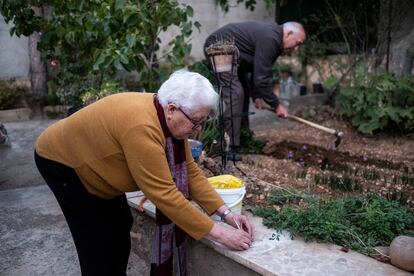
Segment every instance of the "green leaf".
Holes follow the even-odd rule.
[[[14,26],[10,28],[9,32],[10,36],[14,36],[13,35],[15,32],[16,28]]]
[[[125,0],[115,0],[115,8],[116,12],[118,10],[124,9],[123,8],[125,4]]]
[[[131,48],[135,45],[136,41],[136,36],[133,34],[127,34],[127,43],[130,48]]]
[[[128,27],[134,26],[138,23],[139,19],[140,19],[137,14],[131,14],[126,22]]]
[[[99,66],[104,62],[107,56],[106,54],[102,52],[99,56],[97,60],[96,61],[93,66],[93,70],[97,71],[98,69],[99,71]]]
[[[143,22],[151,23],[151,18],[145,10],[141,10],[139,13],[140,17]]]
[[[194,13],[193,8],[191,6],[187,5],[186,8],[186,12],[189,17],[192,17]]]
[[[196,22],[195,20],[194,25],[198,30],[199,32],[202,30],[200,29],[202,25],[200,25],[202,24],[197,21]]]
[[[64,37],[65,37],[66,42],[71,45],[74,45],[75,43],[75,36],[74,32],[69,31],[71,32],[66,33]]]
[[[121,54],[120,56],[119,54],[119,57],[120,61],[124,64],[128,64],[129,62],[129,60],[126,55]]]
[[[324,84],[327,88],[331,90],[332,89],[338,84],[339,80],[334,76],[330,76],[325,82]]]
[[[114,63],[115,68],[119,70],[123,70],[124,68],[120,61],[119,60],[115,60]]]

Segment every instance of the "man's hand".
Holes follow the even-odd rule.
[[[275,112],[279,117],[286,118],[288,115],[287,109],[281,104],[277,104],[279,105],[275,108]]]
[[[254,101],[255,107],[258,109],[262,109],[264,105],[264,103],[263,99],[259,98],[256,98]]]

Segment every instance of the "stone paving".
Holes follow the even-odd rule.
[[[34,142],[41,132],[48,126],[54,122],[54,120],[36,118],[36,119],[28,121],[4,123],[11,141],[11,146],[0,146],[0,190],[11,189],[38,185],[42,185],[43,181],[35,166],[33,157],[34,149]]]
[[[43,118],[36,118],[29,121],[5,123],[6,128],[11,140],[11,146],[0,146],[0,257],[0,275],[7,276],[43,275],[47,276],[64,275],[80,275],[79,265],[75,247],[71,237],[70,232],[63,215],[51,191],[45,184],[37,170],[33,159],[34,143],[38,135],[46,128],[55,121]],[[136,255],[131,253],[128,271],[129,276],[146,275],[140,268],[145,267],[142,260]]]

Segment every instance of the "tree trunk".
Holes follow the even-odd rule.
[[[29,36],[29,47],[30,69],[30,77],[32,92],[35,99],[40,99],[47,95],[47,72],[45,63],[41,59],[40,53],[37,49],[37,45],[40,40],[40,33],[34,33]],[[42,16],[43,12],[41,8],[33,8],[37,16]]]
[[[397,77],[401,77],[407,74],[410,74],[413,66],[413,56],[412,49],[414,45],[414,15],[414,1],[410,0],[381,0],[380,13],[380,20],[378,28],[378,53],[377,66],[383,66],[390,70],[389,72],[394,73]]]

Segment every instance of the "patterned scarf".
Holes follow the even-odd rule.
[[[173,257],[175,256],[175,266],[176,270],[175,275],[182,276],[186,276],[186,254],[187,234],[177,226],[156,207],[156,229],[152,247],[151,270],[150,276],[156,276],[173,275]],[[165,120],[163,109],[158,100],[157,95],[154,98],[154,104],[156,108],[158,117],[165,137],[167,142],[165,150],[170,171],[178,190],[183,194],[185,198],[189,198],[187,178],[186,157],[185,153],[184,140],[178,140],[172,137]],[[175,249],[174,246],[174,239],[175,241]]]

